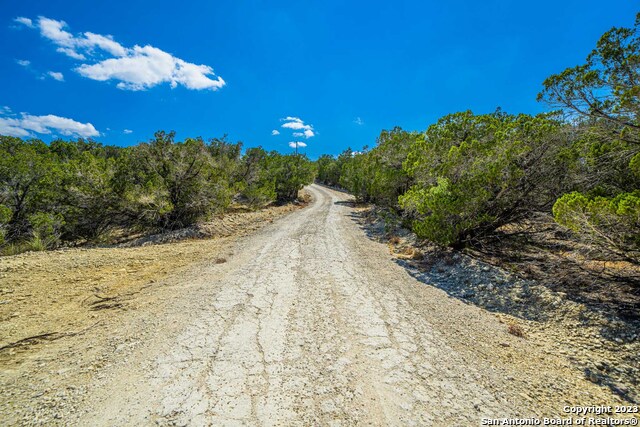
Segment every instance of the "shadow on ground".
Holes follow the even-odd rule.
[[[335,203],[350,208],[347,214],[371,240],[387,244],[395,254],[394,261],[420,282],[443,290],[450,296],[490,311],[541,324],[561,323],[571,329],[569,336],[558,336],[558,346],[570,347],[579,344],[586,355],[570,355],[569,359],[582,369],[586,378],[609,388],[627,401],[637,403],[639,399],[640,357],[640,294],[633,275],[612,276],[610,271],[598,273],[581,262],[557,255],[575,250],[574,244],[540,234],[534,239],[519,237],[512,239],[503,238],[491,245],[465,254],[436,248],[417,241],[414,235],[391,218],[383,221],[384,213],[375,212],[351,201],[341,201]],[[614,361],[606,359],[611,352],[618,355]],[[595,338],[588,335],[589,331],[597,331]],[[421,252],[415,256],[416,246]],[[574,336],[579,338],[575,342],[571,341]]]

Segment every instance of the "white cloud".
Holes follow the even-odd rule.
[[[180,84],[190,89],[208,89],[217,90],[226,84],[220,77],[214,80],[208,78],[206,74],[213,74],[213,70],[209,66],[190,64],[152,46],[135,46],[132,53],[128,56],[120,58],[111,58],[92,65],[84,64],[76,69],[81,75],[98,81],[119,80],[117,87],[121,89],[136,90],[144,90],[164,82],[169,82],[172,88]]]
[[[68,48],[74,48],[79,44],[73,35],[65,30],[63,29],[68,25],[63,21],[59,21],[40,16],[38,19],[38,27],[42,36],[52,41],[57,45]]]
[[[0,135],[20,137],[27,137],[31,135],[29,131],[23,128],[18,124],[14,123],[15,119],[7,118],[0,117]]]
[[[78,66],[75,70],[84,77],[99,81],[118,81],[116,87],[127,90],[144,90],[163,83],[169,83],[172,89],[180,85],[193,90],[218,90],[226,84],[222,78],[216,75],[210,66],[190,63],[152,46],[148,45],[142,47],[138,45],[128,48],[115,41],[111,35],[102,35],[90,32],[74,35],[65,29],[69,26],[64,22],[40,16],[37,21],[37,27],[42,35],[56,45],[58,51],[74,59],[87,62]]]
[[[16,63],[21,66],[26,68],[35,75],[38,80],[44,80],[47,76],[61,82],[64,81],[64,75],[60,72],[49,71],[45,73],[42,73],[38,71],[33,69],[29,60],[16,60]]]
[[[359,117],[355,117],[357,118],[352,122],[358,125],[362,125],[364,124],[363,120]]]
[[[25,113],[21,113],[20,117],[16,118],[12,117],[4,117],[0,116],[0,134],[5,135],[23,137],[32,136],[32,132],[43,134],[50,134],[54,131],[66,136],[92,137],[100,134],[91,123],[81,123],[71,119],[53,115],[35,116]]]
[[[278,130],[274,129],[273,131],[272,129],[271,135],[274,136],[278,135],[281,133]]]
[[[34,28],[34,26],[32,20],[28,18],[24,17],[18,17],[13,20],[16,22],[22,24],[30,28]]]
[[[74,49],[70,48],[65,48],[61,47],[55,50],[58,52],[63,53],[72,58],[78,60],[85,60],[86,58],[83,54],[76,52]]]
[[[304,124],[303,122],[294,121],[292,122],[287,122],[282,125],[283,128],[287,128],[295,130],[299,130],[303,129],[306,130],[310,130],[312,126]]]
[[[288,116],[279,120],[286,122],[281,125],[282,129],[283,128],[289,129],[293,131],[292,136],[296,138],[304,138],[308,139],[315,136],[315,133],[312,125],[306,123],[301,119],[297,117]],[[292,148],[299,147],[306,147],[306,144],[302,142],[290,142],[289,144]]]
[[[62,73],[60,72],[56,72],[50,71],[46,74],[48,75],[52,78],[56,80],[61,82],[64,81],[64,77]]]
[[[302,130],[305,132],[298,132],[294,133],[294,136],[304,136],[308,138],[312,137],[315,135],[313,131],[313,126],[311,125],[305,124],[303,120],[297,117],[288,116],[288,117],[279,120],[286,122],[281,125],[281,127],[290,129],[295,130]]]
[[[296,122],[303,123],[303,122],[300,118],[296,117],[287,116],[286,118],[279,119],[282,121],[291,121]]]
[[[125,56],[128,50],[118,43],[114,41],[111,35],[104,36],[90,32],[85,32],[84,34],[85,40],[81,43],[89,47],[96,47],[101,49],[115,56]]]
[[[314,133],[311,129],[307,129],[303,132],[294,132],[293,135],[295,137],[304,137],[307,139],[312,137],[316,135]]]
[[[125,134],[129,134],[133,133],[133,131],[129,129],[124,129],[123,132]]]

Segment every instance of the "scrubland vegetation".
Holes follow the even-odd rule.
[[[602,254],[638,264],[640,258],[640,14],[634,28],[614,28],[604,34],[584,63],[547,78],[538,99],[557,111],[538,115],[508,114],[499,109],[493,113],[477,115],[467,111],[445,116],[422,132],[410,132],[397,128],[381,133],[374,148],[363,152],[345,151],[337,157],[323,156],[317,161],[319,182],[345,188],[361,200],[390,208],[398,212],[418,236],[444,246],[460,247],[479,244],[503,226],[531,219],[540,214],[552,214],[556,222],[574,232],[574,237],[597,247]]]
[[[0,251],[6,255],[27,250],[43,250],[65,244],[108,241],[115,232],[146,232],[185,227],[228,209],[234,199],[254,209],[273,202],[288,202],[296,199],[298,190],[314,179],[314,165],[304,155],[284,155],[252,147],[242,154],[241,143],[231,143],[224,138],[205,141],[201,138],[190,138],[176,142],[174,133],[160,132],[149,142],[126,148],[106,146],[91,140],[64,141],[57,140],[47,144],[39,140],[0,136]]]
[[[316,177],[320,183],[346,188],[360,200],[397,210],[418,236],[444,246],[459,247],[476,245],[506,225],[532,218],[540,213],[553,214],[554,220],[608,255],[639,264],[640,258],[640,21],[632,28],[614,28],[603,35],[584,63],[546,78],[538,98],[557,111],[535,115],[509,114],[499,109],[490,114],[477,114],[467,111],[447,115],[420,133],[396,128],[381,133],[374,148],[358,153],[348,149],[338,156],[322,155],[314,164],[303,155],[284,155],[252,147],[242,154],[241,144],[219,139],[188,138],[177,142],[173,133],[157,132],[151,141],[127,148],[105,146],[90,140],[45,142],[0,136],[0,246],[5,254],[30,249],[48,249],[67,242],[105,241],[115,230],[148,230],[173,229],[188,226],[213,214],[224,212],[235,198],[253,207],[296,199],[298,190]]]

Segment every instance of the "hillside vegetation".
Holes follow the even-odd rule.
[[[105,146],[90,140],[45,142],[0,136],[0,250],[7,255],[27,249],[46,249],[69,243],[109,241],[116,233],[182,228],[227,210],[234,199],[255,208],[275,201],[284,202],[296,199],[298,190],[316,178],[321,183],[345,188],[362,201],[371,202],[397,212],[419,237],[447,247],[480,247],[486,239],[495,238],[504,227],[532,219],[541,214],[552,214],[556,222],[608,258],[640,264],[640,16],[633,28],[613,28],[603,35],[584,63],[546,78],[538,99],[559,110],[536,115],[506,113],[498,108],[494,113],[477,115],[468,110],[444,116],[422,132],[411,132],[398,128],[382,131],[373,149],[355,153],[349,148],[337,157],[322,155],[315,164],[302,155],[284,155],[253,147],[242,154],[241,144],[217,138],[207,142],[198,137],[176,142],[174,133],[157,132],[151,141],[127,148]]]
[[[190,138],[176,142],[174,133],[160,132],[149,142],[126,148],[103,145],[91,140],[64,141],[59,139],[48,144],[36,139],[27,140],[0,135],[0,253],[9,254],[30,250],[44,250],[66,244],[108,241],[118,234],[182,228],[227,210],[234,199],[254,209],[273,202],[288,202],[297,199],[298,190],[314,179],[314,165],[304,155],[284,155],[252,147],[242,155],[241,144],[217,138],[206,142],[201,138]]]
[[[371,202],[397,212],[418,236],[442,246],[461,247],[479,247],[488,239],[495,238],[505,226],[533,219],[540,214],[552,214],[556,222],[605,257],[635,264],[640,262],[640,14],[633,28],[613,28],[603,35],[584,63],[547,78],[538,99],[559,110],[539,115],[508,114],[498,109],[494,113],[477,115],[469,111],[446,115],[423,132],[410,132],[397,128],[381,133],[373,149],[358,153],[348,149],[336,157],[326,155],[317,160],[319,182],[345,188],[362,201]]]

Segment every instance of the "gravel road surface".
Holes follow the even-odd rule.
[[[591,383],[565,359],[545,352],[534,343],[507,333],[507,328],[494,314],[449,296],[445,292],[415,280],[390,254],[387,246],[369,239],[353,218],[354,208],[345,194],[315,185],[307,189],[314,199],[310,206],[280,219],[238,242],[226,262],[199,265],[175,283],[167,283],[160,293],[163,303],[150,304],[146,312],[113,333],[128,337],[110,358],[118,360],[86,387],[80,404],[57,420],[64,424],[117,426],[148,425],[222,426],[227,425],[301,426],[316,425],[433,425],[454,426],[479,425],[483,417],[563,416],[563,405],[592,405],[618,402],[607,390]]]

